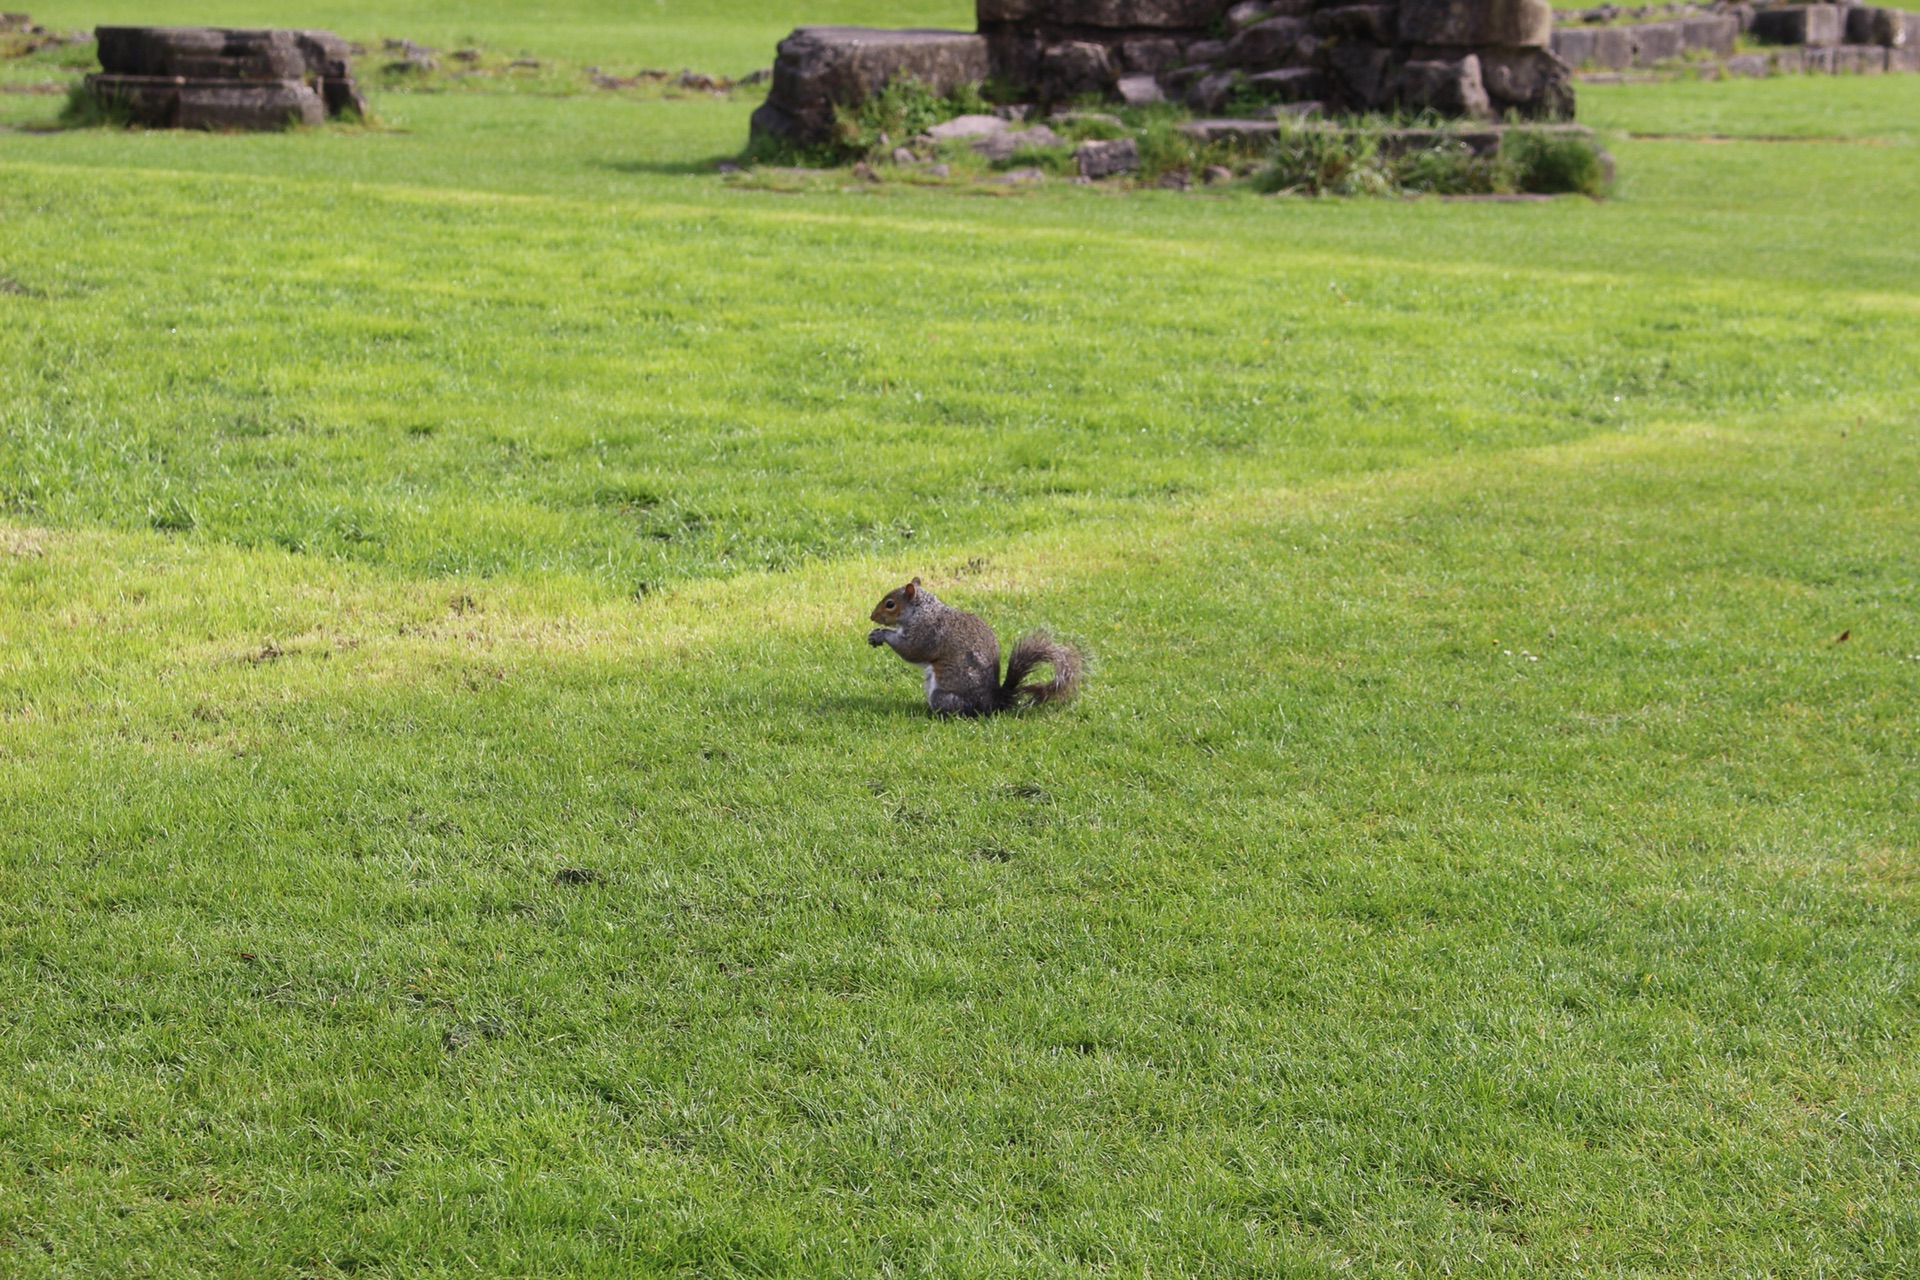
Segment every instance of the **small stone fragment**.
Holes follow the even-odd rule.
[[[1001,162],[1011,159],[1017,151],[1029,148],[1046,148],[1064,145],[1065,140],[1043,124],[1021,131],[1005,131],[977,139],[971,145],[973,150],[992,161]]]
[[[1228,9],[1225,18],[1228,27],[1236,33],[1260,22],[1270,16],[1271,11],[1267,5],[1258,0],[1241,0]]]
[[[1139,156],[1137,144],[1131,137],[1108,141],[1090,141],[1081,143],[1074,153],[1079,175],[1091,179],[1098,179],[1133,171],[1138,168]]]
[[[1220,111],[1224,106],[1233,89],[1236,79],[1235,73],[1227,71],[1209,73],[1199,81],[1188,94],[1188,103],[1194,110],[1209,114]]]
[[[980,114],[970,114],[956,117],[932,126],[926,130],[926,136],[936,140],[985,137],[1007,131],[1009,126],[1007,121],[996,116]]]

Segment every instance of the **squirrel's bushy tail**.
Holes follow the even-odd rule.
[[[1001,691],[1002,705],[1013,706],[1019,697],[1024,697],[1032,704],[1069,701],[1077,692],[1082,674],[1082,656],[1070,646],[1056,641],[1045,631],[1037,631],[1020,639],[1011,650]],[[1033,668],[1043,662],[1052,668],[1052,678],[1044,684],[1021,687]]]

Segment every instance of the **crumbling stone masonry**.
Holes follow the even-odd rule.
[[[86,77],[86,90],[103,105],[120,104],[135,123],[153,127],[275,131],[297,124],[318,124],[329,115],[366,111],[366,104],[352,77],[348,42],[328,31],[101,26],[95,32],[102,72]]]
[[[780,44],[769,101],[753,117],[753,133],[812,145],[831,139],[834,107],[855,105],[896,75],[916,75],[940,93],[984,70],[1006,91],[1047,104],[1094,94],[1135,104],[1176,99],[1204,114],[1216,114],[1236,99],[1349,112],[1427,108],[1452,117],[1490,118],[1512,112],[1529,119],[1566,119],[1574,111],[1570,68],[1549,50],[1554,18],[1547,0],[1398,0],[1382,4],[1334,0],[976,0],[978,32],[890,32],[856,28],[801,27]]]
[[[1760,76],[1790,72],[1920,72],[1920,13],[1858,4],[1759,4],[1718,0],[1710,6],[1667,6],[1679,16],[1639,22],[1646,10],[1623,10],[1609,5],[1558,14],[1551,49],[1577,71],[1608,72],[1679,66],[1701,76]],[[1764,51],[1733,52],[1735,40],[1742,34],[1767,47]]]

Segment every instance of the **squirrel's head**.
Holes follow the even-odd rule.
[[[911,582],[886,594],[872,612],[870,616],[872,621],[885,625],[898,624],[913,610],[924,594],[920,588],[920,579],[916,576]]]

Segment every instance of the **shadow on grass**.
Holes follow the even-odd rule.
[[[731,155],[721,155],[698,160],[680,161],[626,160],[593,162],[592,167],[613,172],[631,175],[657,175],[676,176],[717,174],[720,162],[738,159]]]
[[[814,710],[823,714],[836,715],[861,715],[883,717],[892,719],[913,718],[926,719],[930,714],[922,697],[909,687],[898,694],[831,694],[822,696],[813,703]]]

